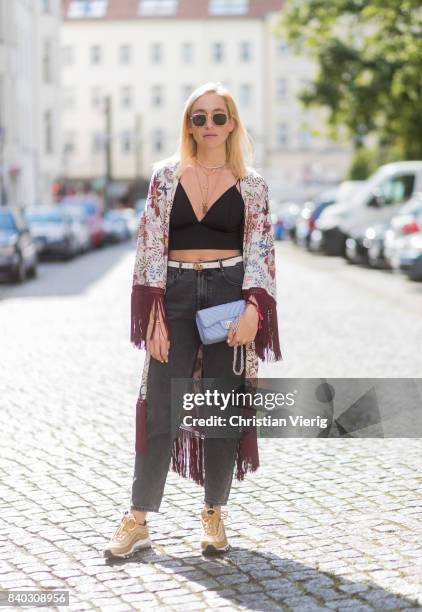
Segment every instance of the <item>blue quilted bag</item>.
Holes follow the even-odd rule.
[[[244,312],[247,302],[243,299],[199,310],[196,313],[196,321],[200,337],[203,344],[211,344],[221,342],[227,339],[229,327],[232,326],[236,330],[239,317]],[[242,374],[244,367],[244,356],[243,347],[234,346],[233,363],[233,372],[238,375]],[[241,352],[241,359],[239,369],[237,369],[237,351],[239,348]]]
[[[245,300],[241,299],[236,301],[231,302],[198,310],[196,313],[196,321],[200,337],[203,344],[212,344],[226,340],[229,328],[232,323],[235,328],[238,319],[245,309],[246,304]]]

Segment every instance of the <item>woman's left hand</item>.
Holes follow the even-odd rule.
[[[227,339],[227,344],[232,347],[236,345],[236,344],[241,345],[245,344],[254,340],[258,329],[259,319],[258,313],[254,306],[248,304],[245,310],[240,317],[238,326],[236,331],[234,332],[230,326]]]

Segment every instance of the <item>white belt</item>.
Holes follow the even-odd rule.
[[[241,255],[223,259],[219,259],[210,261],[190,262],[177,261],[173,260],[168,260],[168,266],[172,267],[188,269],[200,270],[208,268],[216,268],[232,266],[244,259]]]

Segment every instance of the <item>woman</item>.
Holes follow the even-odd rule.
[[[240,437],[213,437],[198,433],[197,429],[182,426],[182,411],[171,403],[171,379],[224,379],[237,386],[244,380],[257,377],[259,360],[281,360],[277,324],[274,246],[268,201],[268,188],[263,178],[245,163],[245,157],[252,149],[231,94],[219,83],[207,83],[192,93],[185,105],[178,153],[155,167],[149,188],[146,207],[140,223],[133,278],[131,310],[131,340],[138,348],[147,348],[136,414],[136,454],[130,511],[126,511],[113,537],[104,552],[107,557],[126,557],[139,549],[151,546],[146,518],[147,512],[159,510],[169,466],[178,473],[204,486],[205,498],[202,513],[202,551],[219,552],[229,549],[220,507],[227,503],[234,471],[238,480],[242,480],[246,472],[256,470],[259,464],[256,433],[250,431]],[[195,319],[196,310],[242,299],[248,301],[236,327],[230,328],[226,342],[206,345],[201,344]],[[234,361],[234,347],[241,351],[240,363]]]

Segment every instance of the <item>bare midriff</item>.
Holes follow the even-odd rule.
[[[238,249],[178,249],[169,251],[169,259],[172,260],[193,262],[214,260],[215,259],[224,258],[241,255],[241,251]]]

